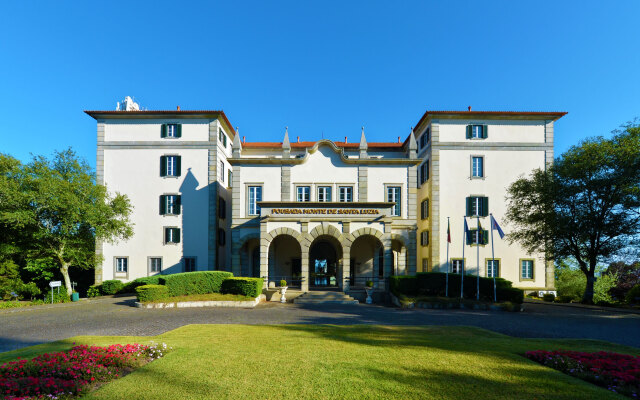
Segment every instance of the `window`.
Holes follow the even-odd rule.
[[[175,227],[165,227],[164,230],[165,244],[174,243],[179,243],[180,241],[180,229]]]
[[[484,245],[488,244],[488,234],[489,236],[488,230],[480,229],[480,231],[477,229],[470,229],[467,235],[467,245],[475,245],[477,244]],[[478,231],[480,233],[478,236]]]
[[[218,217],[222,219],[225,219],[226,217],[226,200],[221,197],[219,197],[218,204]]]
[[[472,173],[472,177],[477,178],[485,177],[484,176],[484,157],[480,156],[472,156],[472,163],[471,167]]]
[[[422,261],[422,271],[420,272],[428,272],[428,258],[423,258]]]
[[[464,260],[462,259],[452,259],[451,262],[451,273],[460,274],[462,274],[464,270]]]
[[[419,169],[420,173],[420,184],[424,184],[429,178],[429,162],[428,160],[421,164]]]
[[[127,274],[128,270],[128,258],[126,257],[116,257],[115,260],[115,272],[120,274],[121,273]]]
[[[425,230],[421,232],[421,246],[428,246],[429,242],[429,234],[428,230]]]
[[[427,219],[429,216],[429,201],[430,200],[426,199],[422,201],[421,206],[421,219]]]
[[[300,202],[309,202],[310,200],[310,186],[298,186],[297,189],[297,201]]]
[[[181,195],[160,195],[160,215],[179,215],[181,210]]]
[[[521,279],[524,280],[532,280],[533,278],[533,260],[521,260]]]
[[[161,127],[161,138],[177,138],[181,137],[181,124],[163,124]]]
[[[161,156],[160,161],[160,176],[165,177],[170,176],[177,177],[181,175],[181,157],[176,155],[169,155],[165,156]]]
[[[494,277],[499,277],[499,267],[500,261],[496,259],[489,259],[486,261],[487,273],[487,277],[493,278]]]
[[[318,190],[318,202],[331,202],[332,200],[332,191],[330,186],[319,186],[317,190]]]
[[[466,130],[466,138],[469,139],[486,139],[487,137],[488,129],[487,125],[467,125]]]
[[[219,176],[220,182],[224,183],[225,175],[225,166],[224,161],[221,160],[220,163],[220,167]]]
[[[353,188],[350,186],[340,186],[339,189],[339,201],[342,202],[352,202],[353,200]]]
[[[387,186],[387,202],[396,202],[392,210],[392,216],[401,216],[401,186]]]
[[[419,149],[425,148],[430,139],[430,128],[431,127],[427,128],[420,138],[419,143]]]
[[[226,234],[225,230],[220,228],[219,230],[218,228],[218,242],[219,246],[224,246],[226,243]]]
[[[196,257],[184,257],[183,260],[184,272],[191,272],[196,271]]]
[[[227,137],[223,130],[221,128],[219,131],[219,140],[222,145],[222,147],[226,148],[227,144]]]
[[[260,211],[260,206],[256,203],[262,201],[262,186],[249,186],[248,189],[249,189],[248,214],[251,215],[259,215]]]
[[[162,269],[162,258],[160,257],[150,257],[148,260],[149,264],[148,269],[149,267],[149,274],[153,274],[160,273]]]
[[[486,197],[474,196],[467,197],[466,216],[479,216],[484,217],[488,216],[488,198]]]

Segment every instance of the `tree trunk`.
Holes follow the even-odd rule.
[[[586,274],[586,286],[582,301],[582,303],[587,304],[593,304],[594,286],[595,279],[593,271],[588,271]]]
[[[73,290],[72,288],[70,279],[69,274],[69,264],[67,264],[63,263],[61,268],[60,270],[63,276],[66,289],[69,296],[71,296]]]

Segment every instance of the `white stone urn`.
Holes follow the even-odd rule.
[[[366,304],[372,304],[373,301],[372,300],[371,294],[373,291],[373,287],[365,286],[366,298]]]
[[[280,303],[286,303],[286,297],[285,295],[288,288],[287,286],[282,286],[280,287],[279,288],[279,292],[281,296],[280,301]]]

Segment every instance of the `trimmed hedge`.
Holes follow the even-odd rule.
[[[390,277],[390,291],[396,295],[400,294],[411,297],[416,296],[426,296],[445,297],[447,274],[439,272],[429,272],[425,273],[419,273],[415,276],[394,276]],[[496,292],[498,302],[505,301],[521,304],[524,298],[524,293],[521,289],[513,288],[511,282],[502,278],[496,278]],[[480,277],[480,300],[493,301],[494,295],[493,278]],[[476,298],[477,286],[477,277],[472,275],[464,275],[464,298]],[[448,292],[449,297],[460,297],[461,280],[462,276],[459,274],[448,274],[449,289]]]
[[[230,277],[224,280],[221,287],[221,293],[228,294],[235,294],[247,296],[255,298],[259,296],[262,292],[263,284],[263,278]]]
[[[169,297],[169,291],[167,287],[162,285],[155,285],[151,284],[149,285],[142,285],[137,287],[136,290],[137,298],[139,302],[149,302],[161,300]]]
[[[124,284],[119,280],[107,280],[102,282],[101,288],[100,290],[102,294],[107,295],[113,295],[118,293],[124,286]]]
[[[140,286],[147,285],[160,285],[160,275],[155,275],[153,276],[138,278],[130,282],[126,283],[123,287],[118,293],[132,293],[136,292],[136,288]]]
[[[166,275],[159,277],[159,284],[167,286],[170,297],[195,294],[219,293],[223,280],[234,276],[231,272],[221,271],[199,271],[197,272],[191,272]]]

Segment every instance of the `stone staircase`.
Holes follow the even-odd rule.
[[[343,292],[333,291],[309,291],[294,299],[293,302],[296,304],[359,304],[359,301],[347,295]]]

